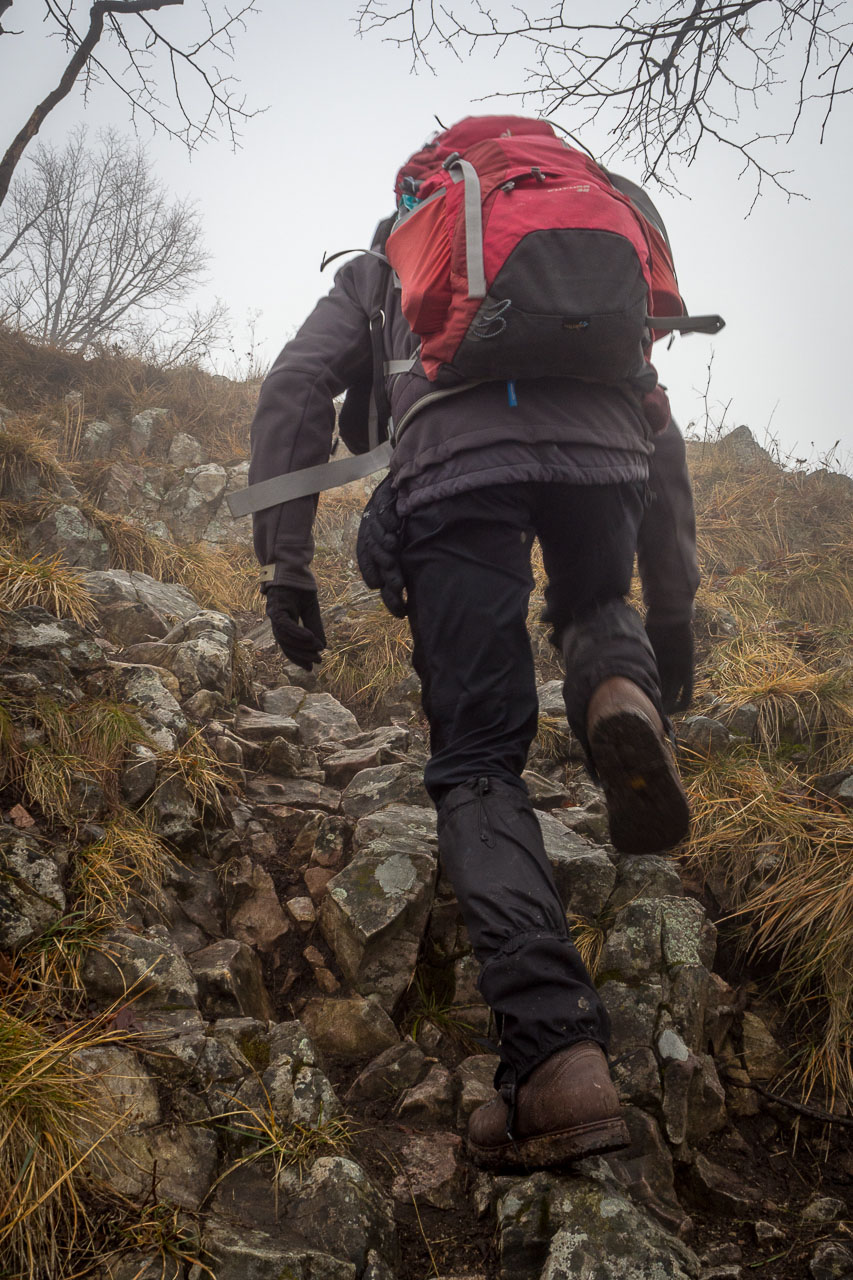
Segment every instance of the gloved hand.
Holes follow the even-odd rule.
[[[274,584],[266,590],[266,611],[271,623],[274,637],[287,658],[304,669],[310,671],[313,663],[320,663],[320,653],[327,645],[316,591]]]
[[[693,694],[694,674],[694,647],[692,625],[689,621],[675,624],[646,624],[646,631],[654,652],[660,677],[663,709],[668,714],[684,711],[689,705]]]
[[[405,586],[400,564],[400,523],[396,510],[395,494],[388,476],[378,485],[364,509],[358,531],[356,553],[359,568],[366,585],[372,589],[378,589],[384,604],[395,617],[406,617],[407,607],[404,595]]]

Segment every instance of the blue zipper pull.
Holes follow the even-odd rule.
[[[508,403],[510,407],[517,407],[518,403],[515,382],[514,380],[508,380],[507,385]]]

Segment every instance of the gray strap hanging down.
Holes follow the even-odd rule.
[[[370,452],[277,476],[227,495],[226,500],[233,517],[238,518],[294,499],[334,488],[364,477],[388,466],[392,451],[392,443],[386,440]]]
[[[481,186],[478,174],[473,165],[460,157],[455,157],[444,163],[454,181],[458,181],[452,171],[458,169],[464,182],[464,208],[466,243],[466,267],[468,279],[468,298],[485,298],[487,291],[484,260],[481,191]]]

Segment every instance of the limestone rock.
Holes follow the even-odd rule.
[[[119,787],[122,798],[131,808],[139,805],[153,790],[156,783],[157,771],[157,755],[151,748],[141,743],[134,743],[128,749],[119,779]]]
[[[264,777],[260,777],[250,781],[246,789],[253,801],[282,808],[319,809],[329,813],[336,813],[340,809],[341,793],[318,783],[301,778],[281,780]]]
[[[230,936],[262,952],[273,951],[290,929],[269,872],[246,856],[231,864],[228,869],[227,882],[228,925]]]
[[[818,1196],[810,1200],[803,1211],[802,1216],[804,1221],[824,1223],[832,1222],[844,1217],[846,1210],[846,1206],[844,1201],[834,1197]]]
[[[163,408],[151,408],[134,415],[131,421],[129,440],[130,451],[137,457],[147,452],[151,445],[155,425],[159,419],[167,416],[169,411]]]
[[[752,1217],[761,1199],[760,1192],[744,1183],[730,1170],[712,1162],[702,1155],[697,1155],[694,1162],[687,1170],[686,1180],[691,1192],[705,1208],[719,1213],[748,1219]]]
[[[184,469],[200,465],[206,460],[204,448],[196,438],[186,433],[179,432],[172,438],[168,453],[168,460],[170,465]]]
[[[274,1234],[235,1225],[229,1221],[211,1217],[206,1222],[203,1239],[206,1259],[215,1270],[216,1280],[280,1280],[284,1277],[294,1280],[356,1280],[356,1266],[350,1262],[332,1257],[301,1242],[282,1240]],[[208,1273],[193,1267],[190,1280],[204,1280]]]
[[[401,1091],[419,1082],[427,1070],[427,1059],[416,1043],[408,1039],[386,1049],[367,1065],[350,1087],[346,1097],[361,1101],[388,1101],[399,1095]]]
[[[631,1139],[631,1146],[604,1158],[610,1174],[631,1200],[649,1214],[668,1231],[683,1239],[687,1237],[692,1226],[691,1221],[676,1195],[672,1154],[654,1117],[634,1104],[623,1107],[623,1114]]]
[[[585,920],[595,920],[603,909],[614,887],[616,880],[616,869],[604,851],[565,827],[556,816],[539,812],[538,817],[546,852],[554,874],[555,882],[563,904],[568,912]]]
[[[461,1198],[464,1185],[461,1165],[462,1141],[456,1134],[439,1132],[426,1135],[414,1135],[404,1145],[400,1154],[402,1169],[393,1182],[391,1192],[395,1200],[408,1204],[413,1198],[418,1202],[424,1202],[438,1209],[448,1210],[457,1206]]]
[[[178,774],[172,774],[163,778],[145,805],[145,812],[155,833],[179,848],[185,849],[193,843],[201,817],[192,797]]]
[[[7,656],[27,669],[42,660],[52,663],[61,662],[74,672],[91,672],[106,665],[102,651],[82,627],[71,619],[59,620],[39,606],[27,606],[10,614],[3,631],[3,647]]]
[[[373,811],[394,803],[408,804],[429,803],[423,784],[422,771],[419,767],[406,763],[398,763],[363,770],[355,776],[345,789],[342,798],[342,808],[348,817],[357,819]]]
[[[616,1276],[621,1280],[697,1280],[700,1272],[699,1260],[688,1247],[667,1233],[611,1185],[603,1185],[584,1177],[554,1181],[541,1173],[511,1186],[501,1197],[498,1204],[498,1226],[503,1274],[522,1280],[611,1280]]]
[[[241,1015],[270,1021],[274,1015],[269,997],[264,986],[259,963],[254,953],[246,944],[229,938],[215,943],[190,956],[189,961],[199,989],[199,1002],[203,1013],[210,1017]]]
[[[198,990],[196,981],[186,961],[162,927],[152,926],[141,934],[124,929],[116,929],[100,937],[98,949],[88,953],[82,972],[82,980],[89,999],[99,1006],[109,1005],[129,996],[133,999],[134,1011],[167,1007],[174,1009],[194,1009],[197,1003]]]
[[[638,1047],[626,1051],[610,1058],[610,1072],[621,1103],[645,1108],[658,1113],[662,1100],[662,1089],[658,1065],[652,1050],[647,1047]]]
[[[405,1123],[414,1124],[447,1125],[452,1122],[454,1114],[454,1081],[450,1071],[437,1063],[432,1066],[424,1079],[406,1090],[401,1096],[396,1109],[398,1115]]]
[[[637,987],[610,979],[599,986],[599,993],[612,1021],[611,1053],[615,1056],[637,1048],[651,1048],[654,1041],[658,1010],[663,998],[663,988],[661,982],[649,980]]]
[[[300,1015],[311,1037],[322,1052],[329,1055],[354,1060],[370,1057],[398,1044],[399,1035],[393,1023],[377,1000],[354,996],[337,998],[313,998],[304,1007]]]
[[[398,1245],[392,1209],[388,1201],[371,1183],[362,1169],[352,1161],[341,1157],[322,1157],[315,1162],[306,1178],[294,1178],[292,1186],[280,1189],[280,1201],[287,1226],[297,1231],[302,1238],[313,1242],[330,1255],[352,1262],[359,1274],[365,1266],[370,1249],[392,1264],[396,1261]]]
[[[258,742],[270,742],[277,738],[282,738],[293,743],[297,740],[299,730],[296,721],[291,717],[273,713],[256,711],[241,705],[237,710],[235,730],[239,736]]]
[[[103,535],[94,523],[85,516],[77,506],[67,503],[50,510],[36,525],[30,528],[26,536],[27,549],[31,553],[49,557],[59,553],[68,565],[78,566],[88,569],[107,569],[110,563],[110,548]]]
[[[332,752],[324,757],[323,764],[327,781],[336,786],[343,788],[361,771],[399,760],[401,754],[407,750],[410,736],[408,730],[399,726],[389,726],[366,732],[339,744]]]
[[[625,856],[618,862],[616,885],[607,905],[609,911],[616,911],[637,899],[671,898],[681,896],[683,892],[677,866],[664,856],[658,855]]]
[[[686,718],[680,727],[679,738],[684,747],[693,754],[704,757],[714,756],[725,751],[732,742],[732,735],[722,722],[714,718],[700,715]]]
[[[787,1062],[787,1055],[777,1042],[764,1021],[756,1014],[747,1010],[742,1015],[742,1028],[744,1063],[750,1079],[756,1081],[770,1081],[783,1070]]]
[[[161,507],[161,517],[177,541],[195,543],[201,540],[224,495],[227,481],[224,467],[216,463],[205,463],[185,470],[180,481],[165,493]]]
[[[265,713],[280,716],[293,717],[306,698],[306,692],[300,687],[286,684],[276,688],[263,690],[260,698],[261,708]]]
[[[35,839],[16,829],[2,826],[0,830],[0,949],[13,949],[21,947],[42,933],[63,915],[66,901],[60,870],[56,862]]]
[[[84,584],[97,602],[99,613],[99,623],[107,637],[115,643],[126,645],[163,638],[175,621],[189,618],[199,613],[199,605],[189,592],[181,585],[163,583],[147,574],[120,570],[103,571],[84,574]]]
[[[331,742],[341,742],[355,737],[360,731],[356,717],[328,693],[306,693],[301,701],[298,710],[294,713],[299,725],[301,741],[308,746],[318,746]]]
[[[813,1280],[849,1280],[853,1273],[853,1252],[838,1242],[828,1241],[819,1245],[809,1263],[809,1274]]]
[[[117,663],[111,665],[119,697],[140,710],[155,745],[162,750],[173,750],[177,742],[186,736],[189,726],[176,697],[168,686],[174,679],[169,672],[151,666]],[[177,681],[173,685],[178,693]]]
[[[489,1102],[495,1097],[494,1077],[499,1063],[499,1057],[494,1054],[480,1054],[467,1057],[456,1069],[458,1088],[457,1123],[463,1125],[476,1108]]]
[[[411,841],[437,848],[437,816],[434,809],[409,804],[393,803],[382,809],[370,813],[358,819],[353,838],[353,844],[356,849],[361,849],[376,840],[395,841]]]
[[[108,458],[113,447],[116,433],[114,427],[108,422],[101,420],[94,420],[87,425],[82,434],[80,446],[80,457],[85,460],[98,460]]]
[[[376,841],[359,852],[348,866],[330,881],[319,912],[320,926],[346,978],[363,994],[376,993],[389,1012],[407,988],[414,972],[431,903],[436,867],[433,853],[427,846],[396,842]]]

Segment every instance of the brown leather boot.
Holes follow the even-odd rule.
[[[473,1112],[468,1123],[468,1152],[475,1163],[486,1169],[543,1169],[629,1145],[630,1139],[609,1074],[605,1056],[598,1044],[586,1041],[557,1052],[537,1067],[518,1089],[511,1138],[508,1134],[509,1108],[501,1095]]]
[[[587,728],[590,752],[605,795],[612,843],[621,853],[648,854],[672,848],[688,835],[690,822],[689,806],[659,714],[647,696],[629,679],[614,677],[603,682],[594,693],[587,712]]]

